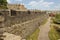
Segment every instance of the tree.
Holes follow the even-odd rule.
[[[7,7],[7,0],[0,0],[0,9],[6,9]]]

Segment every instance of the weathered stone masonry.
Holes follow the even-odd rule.
[[[22,38],[25,38],[31,34],[40,26],[41,23],[48,18],[48,14],[46,14],[46,12],[34,12],[34,11],[15,11],[15,10],[13,11],[12,12],[10,11],[10,14],[9,11],[0,12],[0,13],[2,13],[2,16],[4,16],[5,19],[4,21],[0,23],[1,26],[0,27],[3,27],[5,30],[3,31],[8,32],[22,37]],[[2,24],[2,25],[1,24]]]

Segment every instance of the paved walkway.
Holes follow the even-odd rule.
[[[48,18],[48,21],[46,22],[47,23],[41,26],[40,27],[40,32],[38,38],[38,40],[49,40],[48,33],[50,29],[50,19],[52,18]]]

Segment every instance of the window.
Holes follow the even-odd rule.
[[[0,17],[1,16],[4,14],[0,13]]]
[[[11,11],[11,16],[16,16],[16,11],[12,10]]]
[[[32,12],[28,11],[28,15],[29,14]]]

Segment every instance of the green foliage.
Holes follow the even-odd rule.
[[[55,18],[58,19],[60,19],[60,14],[56,14]]]
[[[55,28],[57,32],[60,32],[60,25],[54,25],[54,29]]]
[[[57,32],[54,28],[55,27],[51,27],[51,30],[49,32],[49,36],[50,40],[56,40],[60,39],[60,33]]]
[[[49,36],[50,40],[59,40],[60,38],[60,24],[59,26],[60,22],[60,14],[56,14],[54,18],[53,17],[53,22],[55,22],[51,24],[51,28],[49,32]]]
[[[6,9],[7,7],[7,0],[0,0],[0,9]]]
[[[40,28],[36,29],[36,31],[32,34],[29,36],[28,36],[26,40],[38,40],[38,37],[40,29],[38,29]]]
[[[56,14],[55,16],[54,23],[60,24],[60,14]]]

